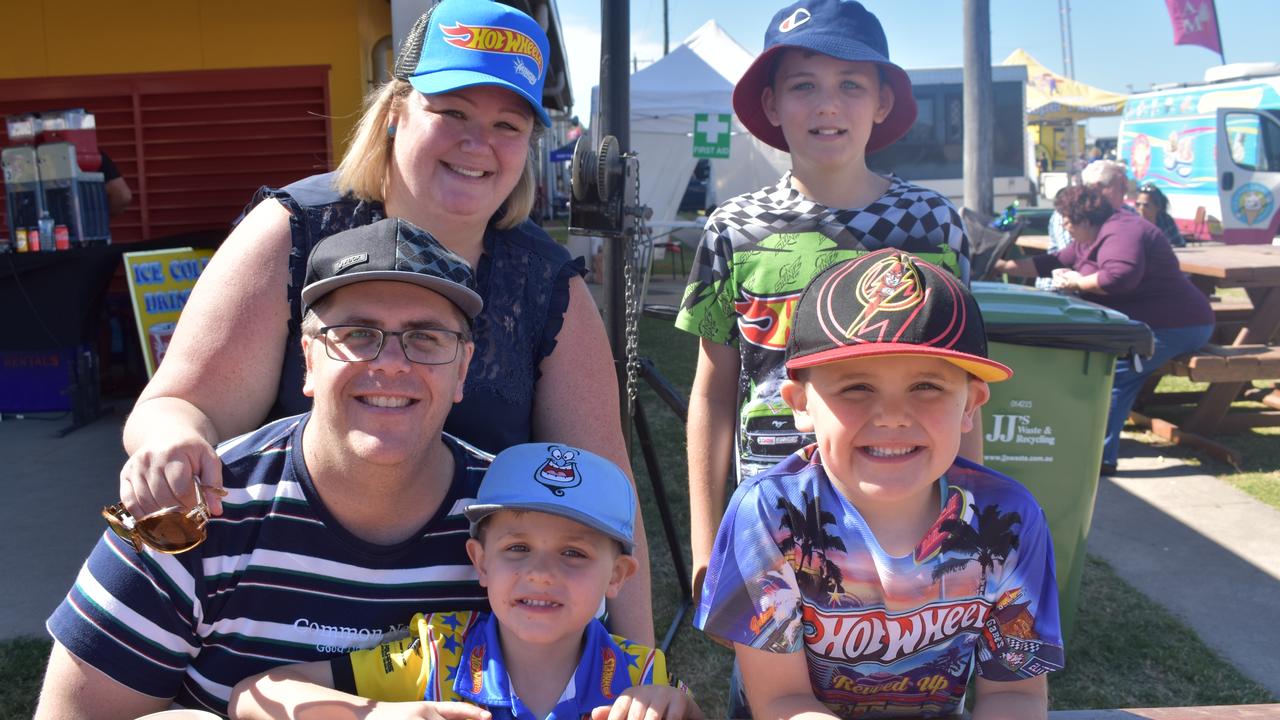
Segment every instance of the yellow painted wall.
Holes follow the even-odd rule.
[[[0,16],[6,29],[4,42],[0,44],[0,78],[24,78],[303,65],[329,65],[330,107],[335,159],[340,158],[346,139],[359,114],[371,74],[370,51],[379,38],[390,33],[390,10],[388,0],[37,0],[0,0]]]

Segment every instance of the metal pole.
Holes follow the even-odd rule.
[[[1217,10],[1215,5],[1211,4],[1214,14],[1214,22],[1219,48],[1220,59],[1222,64],[1226,65],[1225,56],[1225,48],[1222,41],[1220,15]],[[665,6],[665,0],[664,1],[664,8]]]
[[[1060,24],[1060,33],[1062,48],[1064,75],[1069,79],[1074,79],[1073,46],[1070,15],[1070,0],[1059,0]],[[1074,168],[1076,155],[1076,121],[1068,119],[1066,130],[1066,171],[1069,185],[1075,182]]]
[[[991,60],[989,0],[964,0],[964,51],[963,90],[964,206],[985,216],[993,213],[993,115],[994,111]]]
[[[1059,0],[1060,24],[1060,33],[1062,48],[1064,74],[1067,78],[1074,79],[1073,44],[1070,17],[1070,0]]]
[[[669,5],[668,0],[663,0],[663,53],[665,57],[669,53]],[[1221,48],[1221,42],[1219,39],[1219,44]]]
[[[600,137],[611,134],[618,140],[620,152],[630,151],[629,108],[629,0],[601,0],[601,62],[600,93],[602,110]],[[605,266],[604,289],[605,300],[604,317],[618,376],[618,388],[623,427],[628,427],[626,388],[626,324],[624,264],[627,260],[628,235],[607,239],[604,244],[604,262]]]

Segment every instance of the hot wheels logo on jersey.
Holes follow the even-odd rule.
[[[825,658],[856,663],[869,662],[890,663],[904,656],[947,641],[959,635],[982,633],[990,608],[983,600],[967,599],[961,601],[935,604],[900,615],[891,614],[881,609],[833,613],[806,606],[803,611],[805,642],[810,652]]]
[[[777,351],[785,351],[787,340],[790,330],[790,317],[795,304],[801,295],[800,291],[774,296],[759,296],[743,290],[743,299],[734,301],[735,311],[739,314],[738,324],[741,339],[753,345]]]

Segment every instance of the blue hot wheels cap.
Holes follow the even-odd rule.
[[[482,482],[476,500],[463,511],[471,524],[471,536],[476,537],[480,521],[498,510],[518,510],[550,513],[571,519],[620,542],[628,555],[633,551],[636,498],[630,480],[616,464],[596,454],[566,445],[541,443],[528,443],[510,447],[495,456]]]
[[[547,35],[534,19],[514,8],[491,0],[442,0],[417,21],[403,44],[393,72],[395,77],[409,81],[416,90],[425,94],[440,94],[478,85],[492,85],[512,90],[529,102],[540,122],[548,128],[552,123],[541,103],[550,52]]]

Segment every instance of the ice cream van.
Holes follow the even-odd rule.
[[[1185,235],[1234,243],[1271,243],[1280,225],[1276,194],[1280,192],[1280,63],[1251,63],[1217,66],[1206,71],[1204,83],[1168,86],[1133,95],[1127,101],[1119,134],[1119,155],[1128,165],[1136,185],[1155,184],[1169,199],[1169,211]]]

